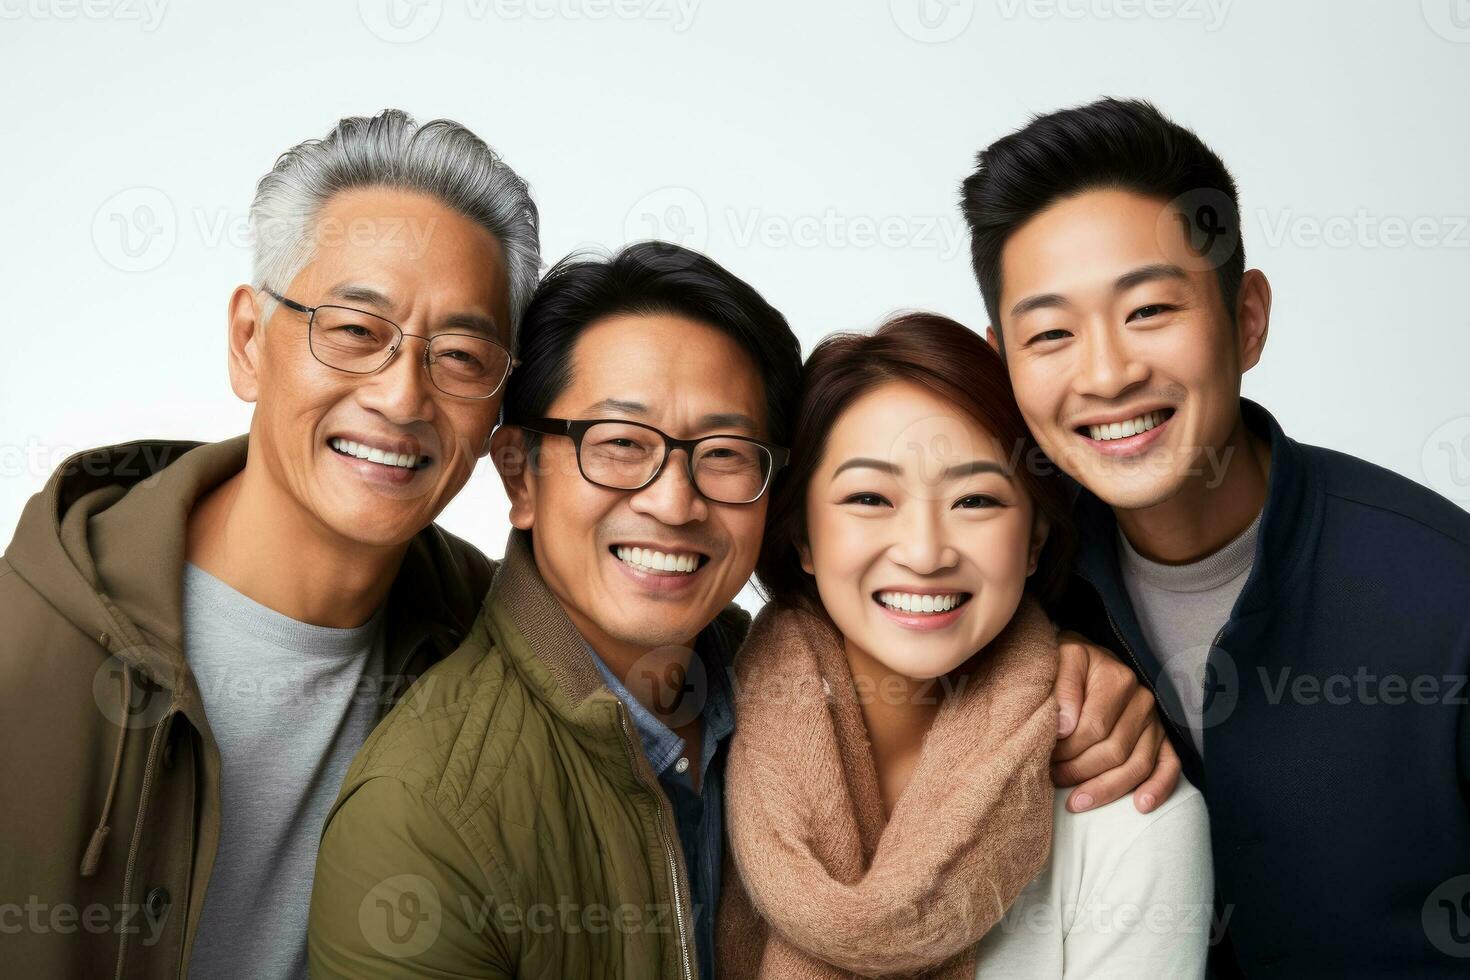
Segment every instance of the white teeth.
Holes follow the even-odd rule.
[[[1163,421],[1164,411],[1153,411],[1120,423],[1107,423],[1087,426],[1091,438],[1098,441],[1107,441],[1132,436],[1152,429]]]
[[[924,613],[940,613],[950,611],[960,603],[961,593],[954,593],[938,595],[926,594],[916,594],[892,591],[885,591],[878,594],[879,601],[887,607],[896,611]]]
[[[429,457],[389,452],[339,437],[335,437],[329,440],[329,445],[336,451],[375,463],[407,469],[416,469],[426,464]]]
[[[700,557],[696,554],[684,554],[668,553],[636,547],[618,546],[615,550],[616,556],[624,562],[640,569],[685,574],[693,573],[698,567]]]

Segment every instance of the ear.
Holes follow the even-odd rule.
[[[810,575],[815,575],[810,546],[806,541],[797,546],[800,560],[800,566],[804,572]]]
[[[1001,345],[1001,338],[992,325],[987,325],[986,330],[986,340],[997,353],[1003,353]]]
[[[1255,268],[1244,272],[1237,301],[1236,316],[1236,335],[1242,373],[1249,370],[1259,362],[1268,335],[1272,298],[1271,287],[1264,273]]]
[[[1028,578],[1037,571],[1040,556],[1049,535],[1050,525],[1048,518],[1043,514],[1037,512],[1033,520],[1033,526],[1029,545],[1027,573]]]
[[[242,284],[233,291],[228,306],[228,367],[231,386],[236,395],[246,403],[254,403],[259,396],[261,364],[263,360],[264,325],[261,321],[256,292],[251,286]]]
[[[534,503],[535,481],[530,458],[526,448],[524,432],[519,426],[503,424],[490,436],[490,457],[500,476],[510,504],[510,523],[520,530],[530,530],[534,522]]]

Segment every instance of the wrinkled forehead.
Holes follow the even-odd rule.
[[[311,259],[300,275],[323,293],[317,302],[343,303],[399,321],[417,314],[493,321],[502,338],[508,339],[509,291],[500,243],[487,229],[430,196],[381,188],[365,188],[337,194],[323,207],[312,230]]]

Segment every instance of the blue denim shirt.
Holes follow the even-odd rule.
[[[700,974],[704,980],[714,980],[714,922],[720,888],[723,847],[723,777],[726,744],[735,727],[730,672],[733,652],[721,629],[712,625],[697,636],[694,649],[704,668],[707,694],[701,712],[700,792],[695,792],[689,771],[692,759],[681,766],[686,742],[632,695],[589,645],[588,651],[610,690],[621,700],[627,709],[638,732],[643,751],[671,804],[688,877]]]

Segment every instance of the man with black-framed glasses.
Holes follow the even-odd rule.
[[[747,504],[760,500],[776,471],[785,464],[790,451],[747,436],[721,433],[693,439],[677,439],[648,424],[625,419],[586,419],[534,418],[519,422],[520,429],[545,435],[564,435],[573,440],[579,471],[585,480],[604,489],[638,491],[657,481],[674,450],[682,450],[687,479],[701,496],[714,503]]]
[[[255,245],[253,280],[234,289],[228,309],[229,376],[235,394],[253,406],[248,434],[214,444],[150,440],[93,450],[70,458],[29,504],[0,568],[0,686],[11,695],[0,719],[0,891],[36,907],[39,918],[4,933],[2,971],[13,976],[305,977],[309,891],[321,825],[354,752],[409,683],[467,635],[494,570],[488,558],[432,523],[488,451],[518,322],[539,273],[537,214],[524,182],[470,130],[444,119],[423,124],[392,111],[341,120],[324,138],[291,147],[259,183],[250,213]]]
[[[371,738],[355,762],[324,831],[312,901],[311,956],[314,976],[484,976],[711,977],[713,973],[712,923],[722,868],[722,774],[725,743],[734,726],[729,667],[750,617],[731,602],[751,575],[762,536],[769,485],[783,463],[800,381],[800,346],[781,315],[747,285],[709,259],[676,246],[643,242],[605,260],[572,258],[547,274],[527,311],[517,351],[525,363],[511,376],[492,454],[509,494],[515,531],[470,638],[417,686]],[[397,909],[391,930],[361,909]]]

